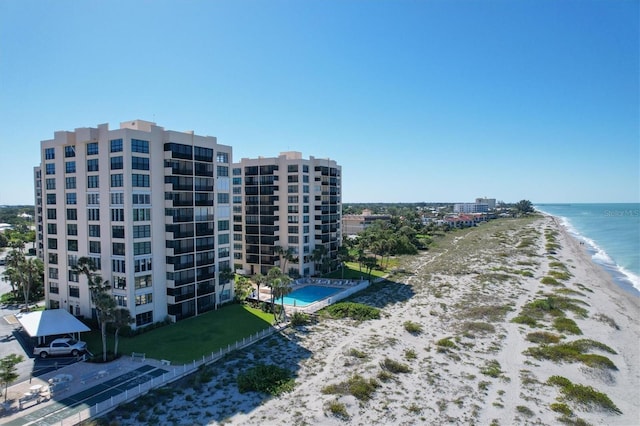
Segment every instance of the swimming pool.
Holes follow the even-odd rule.
[[[292,292],[288,295],[284,297],[284,304],[294,306],[303,307],[337,293],[343,290],[342,288],[310,285],[307,285]]]

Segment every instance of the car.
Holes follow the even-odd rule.
[[[70,338],[58,338],[47,344],[42,344],[35,347],[33,353],[41,358],[45,358],[49,356],[58,355],[77,356],[87,350],[87,346],[86,342],[80,341]]]

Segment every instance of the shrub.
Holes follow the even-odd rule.
[[[495,333],[495,328],[492,324],[485,322],[464,322],[461,328],[463,332],[468,333],[472,332],[487,333]]]
[[[550,409],[555,412],[557,412],[566,416],[570,416],[573,415],[573,411],[564,403],[553,403],[550,405]]]
[[[614,319],[604,314],[599,313],[595,315],[594,316],[595,319],[608,325],[616,330],[620,330],[620,326],[616,323]]]
[[[415,335],[422,333],[423,329],[422,325],[418,323],[411,321],[404,321],[403,325],[406,331],[412,334],[417,334]]]
[[[574,320],[567,318],[557,318],[553,324],[555,329],[560,332],[564,332],[573,334],[577,335],[581,335],[582,333],[581,329],[577,325]]]
[[[349,350],[348,354],[351,356],[362,359],[367,357],[367,355],[366,353],[361,351],[354,348],[353,348]]]
[[[296,327],[298,326],[302,326],[306,325],[310,323],[310,318],[308,314],[301,312],[295,312],[291,317],[290,321],[292,326]]]
[[[486,362],[484,367],[482,368],[481,368],[480,372],[485,375],[496,378],[499,377],[502,372],[499,362],[496,360],[491,360]]]
[[[556,286],[562,284],[554,278],[549,276],[546,276],[541,279],[541,283],[548,285],[552,285]]]
[[[552,270],[548,272],[548,276],[549,275],[554,278],[560,280],[568,280],[571,276],[571,274],[565,271],[556,271]]]
[[[529,417],[533,416],[535,414],[532,410],[525,406],[517,406],[516,409],[518,412]]]
[[[242,393],[250,391],[255,391],[273,395],[278,395],[293,390],[294,382],[290,371],[275,365],[259,364],[237,375],[236,379],[239,391]]]
[[[416,354],[415,350],[411,349],[406,349],[404,354],[406,359],[409,360],[413,360],[417,358],[417,354]]]
[[[387,357],[381,363],[380,361],[380,366],[383,370],[388,371],[395,374],[398,373],[408,373],[411,371],[408,365],[391,359]]]
[[[589,386],[574,384],[569,380],[561,376],[551,376],[546,383],[560,387],[560,390],[566,399],[573,401],[587,408],[597,407],[617,414],[622,414],[621,410],[614,404],[606,394],[600,392]]]
[[[336,400],[327,403],[327,411],[332,415],[342,420],[349,420],[350,417],[348,413],[345,405]]]
[[[372,396],[376,389],[381,385],[373,378],[368,380],[357,374],[355,374],[345,381],[339,383],[326,386],[320,390],[325,394],[340,394],[342,395],[349,394],[362,401],[368,401]]]
[[[456,344],[452,341],[450,337],[446,337],[441,339],[436,342],[436,345],[443,348],[448,348],[455,349],[457,348]]]
[[[361,321],[375,319],[380,319],[380,310],[374,307],[359,303],[351,302],[338,302],[338,303],[331,305],[326,308],[327,312],[334,318],[350,318]]]
[[[552,345],[546,345],[530,348],[522,352],[526,355],[532,356],[537,359],[546,359],[558,362],[580,362],[592,368],[604,368],[614,370],[618,369],[611,360],[601,355],[584,353],[593,347],[613,354],[617,353],[613,349],[601,343],[586,339],[582,339],[576,341],[562,344]]]
[[[549,344],[558,343],[560,340],[560,336],[552,333],[541,331],[539,332],[534,332],[527,334],[526,339],[531,342],[536,343]]]
[[[527,325],[532,328],[534,328],[538,326],[536,319],[531,317],[532,316],[524,315],[519,315],[515,317],[511,320],[511,321],[515,323]]]

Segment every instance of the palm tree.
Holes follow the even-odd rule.
[[[129,310],[125,308],[118,308],[113,311],[113,324],[115,328],[114,338],[115,338],[114,352],[114,356],[117,357],[118,353],[119,335],[120,329],[131,324],[135,322],[135,320],[130,314]]]
[[[7,390],[8,386],[16,380],[20,376],[18,375],[16,365],[23,361],[24,357],[21,355],[14,354],[10,354],[0,359],[0,383],[4,385],[4,401],[6,404],[7,398]]]
[[[226,268],[222,268],[219,272],[219,283],[222,287],[221,293],[218,299],[222,296],[222,294],[224,291],[227,284],[235,278],[235,273],[228,267],[224,267]]]
[[[103,348],[103,361],[107,362],[107,324],[115,321],[115,313],[117,306],[114,298],[109,294],[105,292],[101,292],[96,294],[94,301],[96,307],[98,322],[100,326]]]
[[[289,247],[285,249],[281,246],[275,246],[274,251],[279,257],[282,264],[281,269],[283,273],[287,273],[286,264],[287,266],[287,261],[295,262],[297,258],[294,255],[293,249]]]
[[[257,298],[259,302],[260,300],[260,286],[264,284],[265,286],[267,283],[267,277],[262,274],[258,273],[258,274],[254,275],[252,279],[252,281],[256,284],[257,288]]]
[[[319,245],[313,249],[311,256],[311,260],[315,263],[319,263],[321,265],[321,273],[323,273],[324,272],[322,268],[324,267],[324,259],[327,253],[327,248],[323,245]]]
[[[38,282],[43,283],[43,276],[44,266],[41,260],[36,258],[30,258],[25,260],[21,267],[23,276],[22,285],[22,289],[24,297],[25,305],[27,312],[29,311],[29,298],[31,290]]]
[[[275,300],[279,297],[281,300],[281,311],[284,316],[284,296],[292,291],[290,284],[292,280],[288,275],[282,273],[279,267],[272,267],[267,274],[267,284],[271,289],[271,300],[274,318],[278,323],[278,318],[275,311]]]
[[[351,257],[348,249],[345,245],[342,245],[338,248],[337,253],[337,260],[339,263],[340,268],[341,266],[341,279],[344,279],[344,270],[345,262],[347,262],[350,258]]]

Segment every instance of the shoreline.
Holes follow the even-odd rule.
[[[351,300],[380,308],[382,319],[359,322],[321,318],[317,322],[301,328],[290,328],[209,367],[210,380],[195,387],[178,386],[141,402],[137,409],[148,413],[145,421],[114,412],[109,419],[123,425],[156,424],[262,425],[266,424],[387,425],[440,424],[559,425],[562,415],[591,424],[630,425],[640,419],[640,402],[636,395],[640,385],[640,355],[636,347],[640,340],[639,299],[629,297],[552,216],[498,220],[452,233],[431,250],[401,260],[402,270],[374,289],[356,294]],[[611,348],[613,354],[595,349],[588,352],[608,357],[616,368],[591,367],[576,360],[564,361],[535,358],[526,351],[537,346],[531,339],[532,334],[555,334],[561,342],[594,341]],[[239,393],[235,378],[257,364],[272,364],[289,369],[296,379],[293,391],[274,397],[255,392]],[[586,310],[584,317],[569,310],[563,313],[581,329],[578,335],[554,329],[554,315],[542,315],[536,327],[512,321],[533,303],[544,301],[549,297],[574,301]],[[559,389],[547,382],[553,376],[563,376],[576,385],[588,386],[609,397],[622,414],[564,399]],[[363,400],[353,394],[332,392],[354,376],[376,384],[372,393]],[[571,274],[552,286],[540,282],[561,264]],[[547,232],[554,232],[560,246],[555,256],[547,256],[545,246]],[[407,372],[393,374],[381,367],[388,359],[406,365]],[[552,408],[562,400],[571,414],[562,414]],[[419,333],[407,332],[407,320],[422,327]]]

